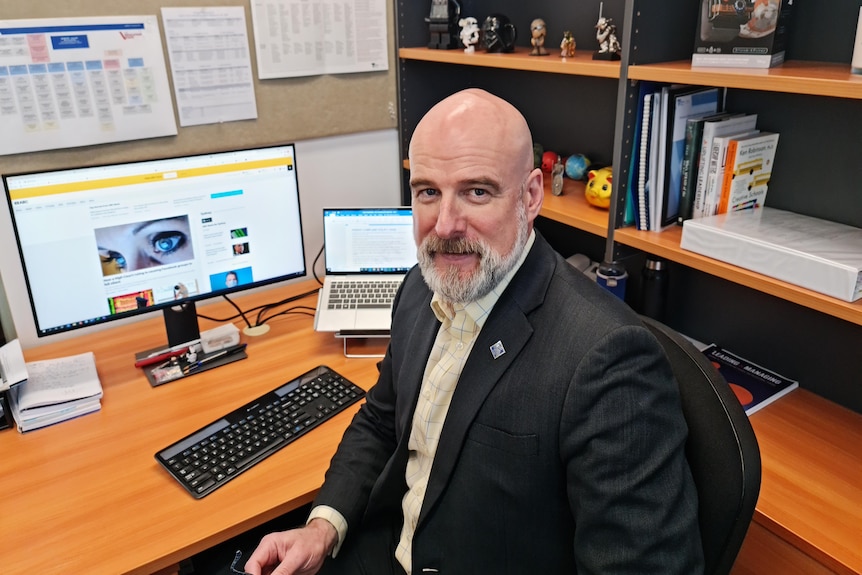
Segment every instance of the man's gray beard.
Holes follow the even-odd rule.
[[[516,210],[518,233],[511,251],[506,256],[499,253],[482,240],[468,240],[464,238],[444,240],[432,233],[424,239],[418,251],[418,262],[423,278],[430,289],[451,303],[464,304],[478,300],[491,292],[514,267],[518,261],[527,239],[528,229],[525,206],[521,202]],[[459,268],[451,266],[440,273],[434,266],[433,252],[468,253],[473,252],[479,255],[479,267],[467,277],[462,277]]]

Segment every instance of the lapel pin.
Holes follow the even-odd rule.
[[[494,359],[497,359],[504,354],[505,354],[505,350],[503,345],[501,341],[497,341],[497,342],[490,346],[490,350]]]

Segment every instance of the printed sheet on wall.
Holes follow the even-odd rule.
[[[172,135],[177,131],[157,20],[156,16],[113,16],[109,17],[9,20],[0,21],[0,155],[4,155]]]
[[[320,0],[313,2],[296,2],[292,0],[251,0],[251,8],[259,79],[265,79],[360,72],[388,71],[388,30],[386,8],[386,0]]]

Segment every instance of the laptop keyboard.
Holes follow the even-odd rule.
[[[327,304],[328,308],[333,310],[346,309],[359,309],[390,308],[402,280],[342,280],[333,282]]]
[[[157,453],[156,460],[195,498],[203,497],[364,397],[366,392],[326,366],[319,366],[244,405],[205,427]]]

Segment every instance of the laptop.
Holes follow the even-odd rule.
[[[391,207],[387,208],[324,208],[323,215],[324,250],[326,272],[323,287],[319,294],[314,326],[316,331],[359,335],[390,331],[392,299],[406,273],[417,263],[413,230],[412,207]]]

